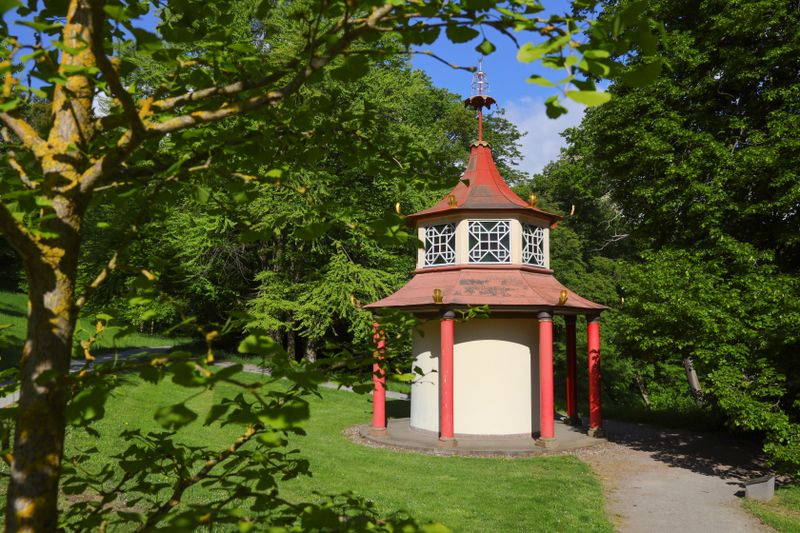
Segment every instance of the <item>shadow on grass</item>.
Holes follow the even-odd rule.
[[[21,311],[17,308],[4,305],[0,305],[0,315],[4,315],[16,317],[21,318],[27,318],[27,314],[23,311]]]
[[[410,402],[406,400],[392,399],[387,399],[386,404],[386,412],[387,418],[410,418]]]

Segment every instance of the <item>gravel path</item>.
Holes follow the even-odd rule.
[[[754,443],[737,441],[723,435],[694,433],[659,428],[645,425],[607,421],[606,426],[610,442],[605,446],[579,451],[574,454],[589,464],[602,481],[606,496],[606,509],[619,532],[674,532],[687,533],[723,532],[727,533],[771,531],[740,507],[739,499],[743,494],[742,481],[765,474],[760,448]]]

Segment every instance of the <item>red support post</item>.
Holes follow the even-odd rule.
[[[600,367],[600,318],[598,314],[593,316],[587,316],[588,371],[589,383],[589,432],[590,436],[602,436],[601,378]]]
[[[540,403],[540,436],[542,444],[546,445],[555,438],[554,431],[554,403],[553,370],[553,351],[552,316],[551,312],[540,312],[538,316],[539,334],[539,381]]]
[[[386,404],[385,381],[385,373],[380,364],[380,360],[383,360],[385,348],[385,338],[383,330],[381,330],[379,322],[374,322],[373,326],[374,336],[373,338],[376,346],[375,357],[377,359],[373,366],[373,412],[371,430],[372,435],[380,435],[385,434],[386,428]]]
[[[439,365],[440,405],[440,440],[447,444],[454,443],[454,389],[453,385],[454,365],[454,311],[445,311],[442,316],[440,323],[441,348]]]
[[[566,383],[566,396],[568,423],[575,424],[579,423],[577,405],[577,372],[576,349],[576,317],[568,315],[564,317],[566,325],[566,360],[567,364]]]

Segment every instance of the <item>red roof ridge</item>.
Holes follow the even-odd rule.
[[[534,208],[530,204],[519,197],[509,186],[500,174],[495,164],[489,144],[484,141],[476,141],[471,148],[467,166],[461,178],[454,188],[445,197],[432,207],[412,214],[407,217],[410,223],[418,218],[456,212],[460,210],[520,210],[546,219],[552,224],[560,220],[562,216]]]

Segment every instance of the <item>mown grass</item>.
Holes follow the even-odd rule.
[[[18,364],[27,329],[27,295],[19,293],[0,291],[0,326],[10,324],[10,328],[0,329],[0,369],[8,368]],[[135,348],[169,346],[186,343],[189,339],[181,337],[168,337],[131,333],[115,338],[115,334],[120,330],[114,327],[110,327],[99,336],[94,348],[99,354],[105,351]],[[86,338],[95,333],[95,324],[87,317],[81,317],[75,330],[77,339]]]
[[[369,421],[371,407],[366,397],[342,391],[324,390],[321,399],[311,399],[312,416],[306,425],[308,436],[293,438],[289,446],[299,448],[302,455],[310,461],[313,476],[282,482],[281,495],[291,501],[323,501],[316,493],[331,494],[349,491],[373,501],[382,514],[405,510],[421,522],[439,521],[458,531],[613,531],[604,513],[601,486],[585,464],[572,457],[509,459],[439,457],[371,448],[352,443],[343,433],[346,428]],[[166,383],[156,386],[133,378],[131,383],[118,390],[108,406],[106,416],[94,426],[104,437],[95,439],[78,430],[70,432],[67,444],[68,452],[92,446],[99,447],[96,467],[126,448],[127,443],[117,437],[123,430],[135,427],[156,431],[160,429],[153,419],[153,413],[159,407],[188,400],[187,406],[200,413],[199,421],[215,400],[236,395],[240,390],[224,385],[200,394]],[[242,427],[205,427],[197,420],[182,431],[181,439],[188,444],[224,449],[241,433]],[[407,417],[408,402],[389,401],[389,412]],[[193,500],[214,501],[215,493],[198,488],[190,493]],[[254,375],[247,379],[261,379]]]
[[[744,507],[766,524],[778,531],[785,533],[800,533],[800,485],[791,485],[776,489],[775,498],[767,503],[753,500],[743,500]]]

